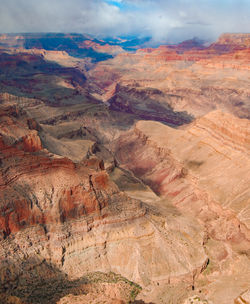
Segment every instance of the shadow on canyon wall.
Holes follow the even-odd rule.
[[[10,296],[19,298],[23,303],[36,304],[55,304],[63,297],[69,294],[76,295],[85,295],[94,289],[88,287],[92,284],[95,286],[102,283],[109,283],[113,284],[120,283],[124,284],[119,288],[126,288],[128,297],[130,297],[130,303],[139,304],[154,304],[141,301],[134,301],[141,288],[140,286],[115,273],[104,273],[98,272],[90,273],[79,279],[71,281],[66,274],[56,267],[48,263],[44,260],[35,257],[20,261],[16,263],[12,261],[5,260],[2,264],[2,267],[0,275],[0,304],[4,304],[9,303]]]

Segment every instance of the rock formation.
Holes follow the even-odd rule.
[[[129,41],[100,41],[87,36],[71,34],[25,34],[21,35],[1,35],[0,41],[0,190],[0,303],[32,304],[95,303],[102,301],[106,303],[139,303],[199,303],[230,304],[247,302],[250,277],[249,268],[250,228],[249,151],[250,147],[249,102],[249,34],[225,34],[207,48],[197,39],[176,45],[142,49],[129,53],[121,49],[129,46]],[[103,62],[107,53],[118,56]],[[130,43],[136,48],[139,40]]]
[[[237,304],[243,304],[241,303],[249,304],[250,302],[250,290],[248,290],[244,292],[236,299],[235,299],[234,303]]]
[[[246,47],[249,48],[250,44],[250,34],[246,33],[234,33],[236,34],[230,33],[224,33],[226,34],[222,34],[217,41],[213,44],[212,43],[212,47],[216,47],[216,49],[225,47],[224,48],[224,49],[228,46],[232,49],[245,49]]]
[[[118,84],[121,91],[119,98],[120,110],[127,111],[127,96],[122,96],[124,90],[123,87],[141,97],[137,99],[137,103],[133,101],[135,107],[143,109],[146,105],[148,111],[154,111],[157,105],[160,109],[169,108],[175,111],[181,112],[185,111],[189,114],[198,117],[216,109],[226,110],[239,117],[245,118],[249,118],[249,88],[246,76],[249,70],[249,34],[233,35],[223,35],[217,42],[206,48],[186,48],[182,44],[175,46],[161,46],[155,49],[146,48],[148,49],[138,50],[135,54],[127,53],[123,53],[110,60],[99,63],[96,67],[89,72],[88,79],[92,83],[91,87],[93,91],[99,94],[104,101],[110,101],[112,106],[118,94],[117,90],[114,91],[114,82]],[[153,95],[148,93],[149,90],[158,91],[158,93]]]
[[[202,245],[205,237],[198,223],[193,219],[173,210],[169,213],[163,210],[159,214],[139,201],[131,198],[119,191],[118,187],[110,180],[101,160],[90,158],[74,163],[70,159],[50,153],[42,147],[38,131],[31,129],[34,125],[41,133],[42,127],[28,117],[26,112],[20,110],[18,105],[6,103],[1,108],[1,209],[0,220],[1,242],[1,291],[13,296],[18,296],[23,301],[28,301],[30,295],[25,294],[20,297],[20,290],[26,290],[31,281],[32,276],[36,273],[45,281],[47,269],[56,268],[64,273],[72,280],[77,280],[89,272],[100,270],[104,272],[111,271],[118,273],[144,286],[149,286],[159,281],[171,283],[183,280],[188,284],[202,271],[208,260]],[[187,225],[184,229],[180,226],[184,221]]]
[[[227,273],[228,277],[241,273],[234,259],[240,259],[247,255],[250,247],[249,212],[249,186],[250,182],[248,173],[250,169],[249,152],[249,120],[238,119],[226,113],[215,111],[194,122],[189,126],[178,130],[156,122],[142,121],[138,122],[132,130],[118,139],[114,147],[118,163],[124,168],[133,172],[135,176],[142,180],[157,193],[173,203],[178,210],[196,217],[203,226],[208,238],[221,244],[214,256],[214,248],[209,241],[206,246],[210,262],[214,265],[221,265],[216,271]],[[243,288],[244,284],[239,287],[230,287],[233,292],[231,299],[237,294],[237,288]],[[231,263],[230,271],[222,265],[225,263]],[[247,270],[245,280],[249,280],[249,274]],[[228,299],[222,299],[220,303],[227,303]],[[215,288],[218,282],[213,277]],[[249,270],[249,260],[245,259],[247,264]],[[230,257],[232,250],[235,254]]]

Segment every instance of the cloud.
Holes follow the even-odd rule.
[[[165,0],[42,0],[38,1],[32,0],[0,0],[1,9],[0,12],[0,30],[2,33],[7,32],[74,32],[87,33],[99,36],[121,35],[132,34],[141,36],[148,35],[152,36],[156,41],[166,40],[174,42],[198,36],[205,39],[215,39],[221,32],[250,32],[250,21],[249,17],[250,5],[249,0]]]

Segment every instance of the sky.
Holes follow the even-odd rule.
[[[154,41],[159,41],[177,42],[196,37],[209,41],[215,40],[221,33],[228,32],[250,32],[250,0],[0,0],[0,32],[5,33],[36,32],[67,32],[87,33],[99,37],[132,35],[140,37],[147,36],[151,36]]]

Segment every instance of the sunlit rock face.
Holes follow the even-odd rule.
[[[132,303],[136,299],[141,303],[199,303],[230,304],[247,302],[250,277],[249,249],[250,245],[249,173],[250,169],[249,153],[250,143],[249,108],[249,34],[225,34],[209,47],[194,39],[175,46],[163,46],[124,53],[121,44],[110,44],[87,37],[66,34],[53,36],[48,35],[41,45],[41,37],[29,37],[29,45],[24,45],[28,37],[0,36],[0,281],[0,303],[36,304],[90,303]],[[86,55],[78,57],[70,48],[78,36],[77,52]],[[50,47],[54,39],[62,44],[63,49]],[[115,58],[105,57],[108,52]]]
[[[244,292],[236,299],[235,299],[234,303],[237,304],[247,303],[246,304],[250,303],[250,290],[248,290]]]
[[[249,49],[250,43],[250,34],[246,33],[234,33],[236,34],[230,33],[225,33],[220,36],[216,42],[217,43],[212,44],[212,46],[222,45],[226,46],[230,46],[233,49],[239,49],[248,47]]]
[[[128,111],[128,107],[134,111],[140,112],[142,119],[148,118],[142,115],[150,110],[154,113],[154,109],[163,114],[167,112],[166,108],[181,112],[185,111],[189,114],[198,117],[216,109],[225,110],[239,117],[249,118],[249,93],[248,72],[250,68],[249,63],[249,34],[225,34],[220,37],[217,42],[207,47],[192,47],[190,43],[173,46],[161,46],[155,49],[151,48],[139,50],[135,54],[125,53],[118,55],[114,59],[99,63],[96,67],[89,72],[89,77],[93,91],[98,93],[104,101],[106,100],[121,110]],[[136,101],[131,102],[131,98],[124,94],[123,86],[128,91],[137,96]],[[114,91],[114,83],[119,84],[118,88]],[[151,119],[157,120],[153,117]]]
[[[1,240],[1,281],[2,291],[18,288],[20,279],[25,290],[30,283],[30,269],[46,280],[46,267],[54,267],[72,280],[76,280],[90,272],[97,271],[118,273],[144,286],[149,286],[155,282],[160,281],[169,283],[184,280],[188,283],[203,270],[208,260],[203,245],[205,235],[197,221],[176,211],[155,213],[140,201],[130,198],[113,183],[104,169],[102,161],[92,157],[78,162],[51,153],[43,147],[37,130],[31,129],[34,125],[41,132],[42,126],[28,118],[26,111],[20,111],[18,105],[12,104],[3,106],[1,110],[1,208],[0,218]],[[22,296],[24,302],[29,298]]]
[[[249,186],[250,182],[249,177],[250,164],[249,157],[249,135],[250,125],[249,120],[237,118],[229,114],[218,111],[214,111],[195,121],[188,126],[176,130],[158,122],[146,121],[140,121],[125,135],[121,136],[114,145],[115,155],[121,167],[131,171],[153,189],[158,194],[174,204],[181,212],[194,216],[201,224],[209,239],[204,245],[207,251],[211,265],[211,270],[203,277],[212,279],[211,289],[204,288],[211,301],[217,303],[232,303],[238,292],[248,285],[250,272],[247,271],[238,286],[233,284],[234,277],[241,276],[241,265],[249,265],[250,232],[249,227]],[[225,293],[229,292],[227,296],[221,297]],[[229,255],[233,252],[233,256]]]
[[[115,148],[118,161],[153,188],[158,193],[168,197],[180,208],[190,209],[197,216],[206,217],[202,210],[211,203],[211,217],[213,212],[213,204],[218,204],[217,212],[223,213],[223,209],[229,209],[225,214],[226,218],[234,213],[241,222],[243,227],[249,229],[248,215],[249,209],[249,177],[248,173],[250,168],[249,155],[250,134],[249,129],[249,121],[244,119],[238,119],[228,114],[217,111],[209,114],[181,130],[176,130],[156,122],[139,121],[135,126],[126,136],[122,136],[117,142]],[[218,238],[241,238],[241,233],[238,226],[236,218],[234,224],[233,235],[222,235],[222,226],[218,231]],[[238,183],[239,173],[242,178],[240,184]],[[216,235],[216,226],[212,230]],[[219,213],[221,221],[224,216]],[[248,234],[244,235],[249,239]]]

